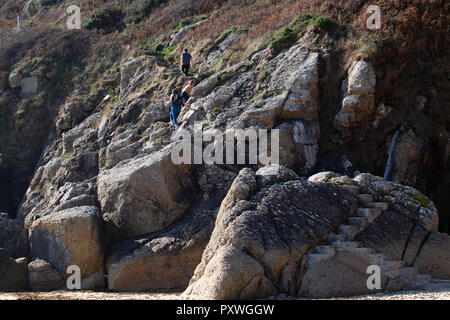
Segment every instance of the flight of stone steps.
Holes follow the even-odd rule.
[[[329,244],[317,246],[313,252],[309,254],[309,259],[308,264],[310,265],[332,257],[340,250],[344,250],[358,255],[369,261],[371,265],[376,265],[380,266],[382,273],[388,276],[393,284],[398,278],[400,282],[407,283],[409,288],[419,288],[423,287],[433,279],[428,275],[419,274],[416,267],[405,267],[404,261],[400,260],[388,260],[384,254],[378,253],[371,248],[363,247],[361,242],[351,241],[359,232],[363,230],[383,212],[388,209],[389,205],[384,202],[375,202],[373,195],[360,193],[360,187],[347,185],[343,187],[357,196],[359,200],[360,206],[357,210],[356,215],[348,218],[347,224],[343,224],[338,227],[337,233],[333,233],[328,236]]]

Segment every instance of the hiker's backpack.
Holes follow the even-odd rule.
[[[178,106],[181,106],[183,104],[183,100],[180,94],[176,94],[173,96],[173,100],[172,103]]]

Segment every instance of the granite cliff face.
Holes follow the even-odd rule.
[[[196,17],[159,37],[160,47],[150,52],[147,44],[119,43],[121,47],[103,54],[111,60],[106,63],[90,41],[110,40],[119,35],[110,30],[127,28],[132,12],[122,7],[117,13],[103,12],[102,20],[84,20],[83,30],[63,32],[53,59],[15,55],[12,44],[2,53],[5,59],[0,66],[0,105],[5,107],[0,114],[0,211],[4,211],[0,217],[0,291],[64,289],[69,265],[80,266],[82,288],[121,291],[184,291],[185,297],[213,299],[265,298],[282,294],[305,297],[330,297],[369,293],[367,267],[377,264],[381,271],[381,286],[378,291],[425,287],[433,279],[450,279],[448,222],[449,134],[447,115],[435,106],[445,100],[447,82],[434,77],[428,92],[412,80],[409,105],[400,107],[395,95],[405,95],[401,84],[393,84],[399,91],[394,94],[387,88],[392,79],[411,76],[410,59],[401,68],[376,54],[344,53],[331,44],[340,25],[329,26],[316,15],[296,17],[286,28],[268,38],[250,52],[238,48],[250,30],[234,27],[219,37],[194,41],[195,32],[203,30],[218,13]],[[247,147],[243,164],[196,162],[177,164],[172,158],[182,144],[173,135],[186,134],[194,138],[198,127],[218,138],[230,137],[238,158],[239,146],[252,144],[241,132],[248,129],[279,133],[280,167],[252,161]],[[165,106],[170,91],[190,80],[196,81],[189,104],[180,114],[181,128],[169,129],[169,111]],[[22,10],[34,21],[49,19],[55,3],[27,0]],[[196,57],[194,72],[183,78],[173,61],[184,46],[190,46]],[[70,42],[75,39],[94,49],[72,52]],[[211,152],[217,144],[205,138],[200,147]],[[0,3],[4,15],[14,8],[8,0]],[[145,13],[152,16],[151,12],[175,5],[171,1]],[[195,150],[195,139],[187,139],[191,150]],[[7,29],[28,42],[19,31]],[[269,151],[277,146],[269,139]],[[89,31],[93,24],[100,32]],[[84,84],[94,76],[95,83]],[[258,154],[265,152],[259,143]]]

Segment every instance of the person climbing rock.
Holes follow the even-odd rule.
[[[190,80],[187,85],[182,89],[182,93],[181,94],[182,98],[186,103],[189,99],[191,94],[191,92],[195,85],[195,81],[194,80]]]
[[[170,119],[170,127],[175,129],[178,128],[179,124],[178,125],[177,119],[180,113],[183,106],[188,108],[190,109],[189,105],[184,101],[178,89],[173,90],[173,91],[169,101],[167,102],[166,107],[167,107],[171,106]]]
[[[188,51],[188,49],[185,49],[183,54],[182,54],[180,59],[181,69],[182,73],[186,76],[188,76],[189,71],[191,67],[192,65],[193,67],[193,60],[192,56]]]

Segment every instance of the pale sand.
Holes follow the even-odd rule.
[[[82,291],[55,291],[53,292],[0,293],[0,300],[181,300],[181,293],[116,293],[104,292]],[[426,289],[418,291],[407,291],[391,293],[383,293],[345,298],[336,298],[330,300],[450,300],[450,281],[443,283],[433,283],[428,285]],[[281,297],[280,295],[280,299],[284,299],[291,300],[287,296]]]

